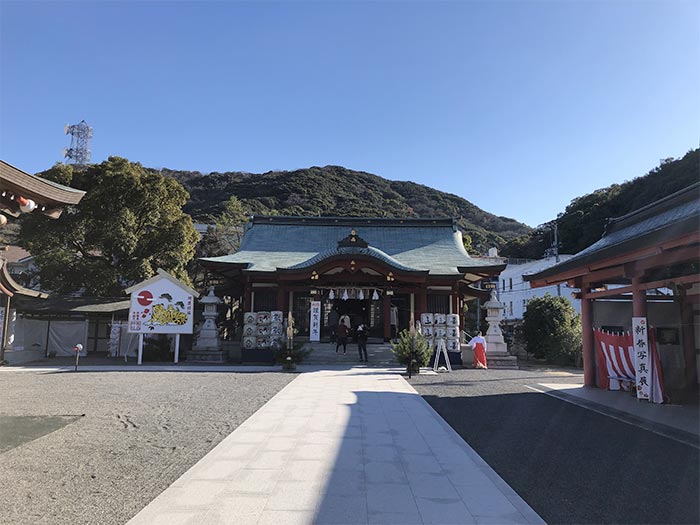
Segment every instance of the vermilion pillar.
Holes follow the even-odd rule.
[[[594,344],[593,328],[592,307],[592,301],[587,298],[585,294],[585,289],[582,288],[581,307],[582,341],[583,366],[584,370],[584,385],[595,387],[596,383],[595,351]]]
[[[286,290],[281,286],[279,286],[277,290],[276,299],[276,306],[277,310],[285,312],[285,300]]]
[[[641,277],[639,276],[632,277],[633,308],[633,317],[647,317],[646,290],[642,288]]]
[[[383,298],[383,308],[384,330],[384,340],[388,342],[391,338],[391,296],[384,292]]]

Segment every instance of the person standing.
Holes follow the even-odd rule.
[[[337,336],[337,331],[339,320],[339,314],[335,305],[330,312],[328,316],[328,325],[330,329],[330,339],[331,343],[335,343]]]
[[[474,368],[487,369],[486,353],[486,348],[487,344],[484,338],[481,331],[479,331],[476,337],[471,339],[470,344],[474,351]]]
[[[339,324],[341,324],[345,325],[348,330],[348,332],[351,328],[351,321],[349,316],[346,312],[346,314],[344,314],[340,317]]]
[[[367,350],[367,346],[368,334],[369,330],[367,326],[361,323],[357,328],[357,338],[358,350],[361,362],[368,363]]]
[[[346,354],[346,349],[348,338],[349,330],[344,323],[340,322],[337,329],[337,333],[336,352],[337,354],[341,344],[343,348],[343,354]]]

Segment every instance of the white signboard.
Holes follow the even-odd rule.
[[[632,333],[634,344],[635,366],[635,370],[637,389],[637,395],[638,399],[650,400],[650,396],[652,376],[651,365],[651,357],[649,348],[648,331],[647,321],[646,317],[632,317]]]
[[[128,332],[133,333],[168,334],[193,334],[193,296],[184,289],[167,278],[162,278],[145,282],[140,286],[133,288],[131,292],[131,301],[129,313]]]
[[[320,341],[321,319],[321,301],[312,301],[310,311],[310,341]]]

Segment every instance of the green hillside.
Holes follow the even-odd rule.
[[[615,184],[574,199],[557,218],[560,242],[559,253],[574,254],[593,244],[602,236],[608,218],[619,217],[700,181],[700,150],[695,148],[679,159],[666,159],[658,166],[645,175],[620,184]],[[532,230],[527,234],[508,242],[501,251],[502,256],[535,259],[542,257],[546,249],[552,247],[552,234],[550,228]]]
[[[325,216],[412,217],[458,217],[460,229],[470,235],[475,251],[485,251],[491,246],[503,246],[507,241],[530,231],[529,227],[512,219],[487,213],[463,198],[411,182],[391,181],[370,173],[355,171],[336,166],[327,166],[289,171],[276,171],[259,174],[235,172],[203,174],[194,172],[163,170],[164,174],[172,176],[182,183],[190,194],[190,200],[184,209],[197,221],[208,222],[222,211],[224,202],[232,195],[236,196],[250,214],[265,214]]]

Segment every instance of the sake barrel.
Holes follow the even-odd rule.
[[[460,346],[459,339],[453,338],[447,338],[446,341],[446,347],[449,352],[453,352],[460,351]]]
[[[257,315],[257,324],[259,325],[266,324],[270,324],[271,319],[271,315],[270,312],[258,312]]]
[[[433,337],[429,337],[425,339],[428,346],[428,349],[430,349],[434,348],[435,344],[435,341]]]
[[[258,337],[262,337],[269,336],[270,334],[270,325],[264,325],[260,324],[262,325],[257,325],[257,335]]]
[[[243,335],[246,336],[255,336],[257,333],[257,325],[254,323],[250,324],[245,324],[243,330]]]
[[[457,326],[450,326],[448,325],[446,329],[446,334],[447,338],[453,338],[458,339],[460,334],[459,333],[459,327]]]
[[[257,346],[257,337],[255,336],[244,336],[243,339],[242,344],[243,342],[243,348],[246,349],[251,350],[256,348]]]
[[[269,348],[270,346],[270,338],[268,337],[258,337],[257,340],[257,347],[260,348]]]
[[[434,317],[432,313],[422,313],[421,316],[421,324],[424,326],[428,325],[432,325],[434,322]]]
[[[426,338],[430,338],[433,337],[434,333],[434,327],[431,325],[426,326],[425,324],[422,328],[422,333]]]
[[[446,317],[446,324],[449,326],[459,326],[459,315],[457,314],[448,314]]]
[[[257,322],[257,314],[254,312],[247,312],[245,313],[244,314],[244,324],[256,324]]]
[[[282,311],[271,311],[270,313],[271,323],[278,323],[282,324],[284,321],[284,315]]]
[[[445,338],[446,336],[446,327],[444,326],[435,326],[433,330],[433,333],[434,337],[439,338]]]
[[[439,325],[445,325],[446,323],[446,314],[436,313],[434,316],[434,324]]]
[[[273,322],[270,326],[270,335],[273,336],[278,336],[282,337],[284,334],[284,327],[282,323],[275,323]]]

